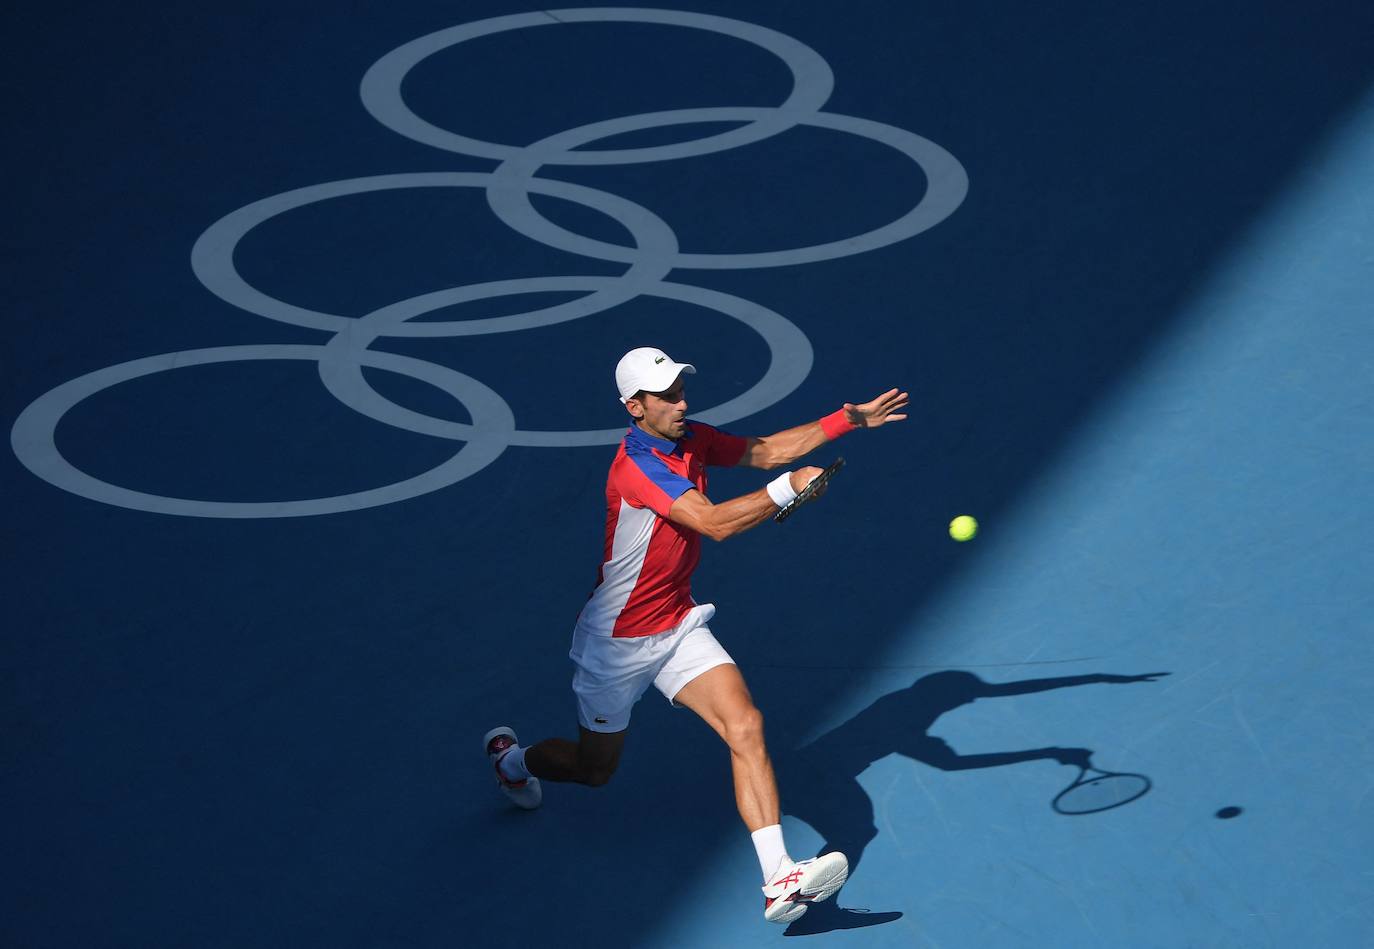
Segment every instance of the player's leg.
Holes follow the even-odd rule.
[[[591,786],[601,786],[608,782],[618,765],[626,729],[611,733],[594,732],[583,727],[577,743],[559,738],[545,740],[531,746],[520,746],[514,731],[507,725],[489,731],[484,740],[487,756],[494,766],[498,785],[504,794],[519,807],[532,810],[542,803],[541,779],[559,782],[576,782]]]
[[[733,663],[718,664],[694,678],[676,692],[672,701],[696,712],[725,742],[730,750],[737,808],[749,832],[780,823],[780,811],[776,781],[765,743],[762,714],[755,705],[739,670]]]
[[[538,786],[540,779],[597,786],[605,785],[617,769],[633,707],[653,680],[663,658],[671,653],[669,644],[652,642],[647,637],[635,640],[619,640],[575,631],[573,652],[574,670],[572,685],[578,706],[579,737],[576,742],[560,738],[548,739],[531,746],[519,746],[510,728],[498,729],[488,734],[488,757],[495,762],[498,780],[503,791],[519,806],[533,809],[542,799]],[[533,783],[535,790],[528,790],[523,782]],[[493,750],[491,741],[504,745]],[[492,738],[502,731],[506,737]]]
[[[594,732],[580,726],[580,736],[577,742],[559,738],[545,740],[525,749],[523,764],[530,774],[542,779],[558,782],[573,782],[591,786],[602,786],[608,782],[618,766],[626,734],[625,730],[609,733]]]
[[[843,885],[849,873],[845,855],[835,852],[795,863],[787,853],[782,833],[776,779],[764,738],[762,713],[757,709],[739,670],[704,626],[689,632],[654,682],[674,703],[692,709],[717,732],[730,748],[737,806],[753,840],[764,877],[765,919],[785,924],[799,918],[812,903],[830,898]]]

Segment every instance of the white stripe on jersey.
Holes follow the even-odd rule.
[[[602,567],[602,581],[584,607],[579,618],[579,625],[588,631],[608,635],[613,633],[615,624],[634,590],[645,561],[655,523],[660,519],[649,507],[635,508],[622,498],[617,518],[610,557]]]

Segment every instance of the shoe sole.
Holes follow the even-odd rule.
[[[841,856],[839,860],[833,862],[834,866],[826,868],[819,873],[813,889],[809,892],[805,890],[801,891],[801,899],[810,902],[818,902],[826,900],[835,894],[847,881],[849,870],[847,859]]]
[[[531,810],[539,808],[542,802],[542,790],[537,778],[529,777],[524,786],[519,788],[508,788],[502,785],[501,789],[512,802],[522,809]]]
[[[803,916],[809,907],[809,903],[797,902],[783,903],[784,909],[774,915],[769,915],[768,911],[764,912],[766,921],[779,924],[788,924]]]

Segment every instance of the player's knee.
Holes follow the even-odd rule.
[[[610,760],[604,758],[596,759],[583,758],[579,763],[580,772],[579,780],[582,784],[593,787],[600,787],[607,784],[618,768],[618,756]]]
[[[615,773],[616,767],[613,765],[608,767],[604,766],[593,767],[584,770],[582,784],[592,787],[600,787],[606,785]]]
[[[764,750],[764,729],[763,714],[755,707],[751,707],[734,715],[725,722],[725,740],[733,751],[744,753]]]

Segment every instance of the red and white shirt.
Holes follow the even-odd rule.
[[[611,465],[606,488],[607,514],[604,555],[595,589],[579,615],[578,624],[586,632],[617,637],[647,636],[673,629],[693,606],[689,579],[700,557],[700,534],[667,519],[673,502],[691,488],[706,493],[706,465],[730,467],[738,463],[747,448],[747,439],[689,420],[683,437],[675,442],[655,437],[634,426],[628,430]]]

